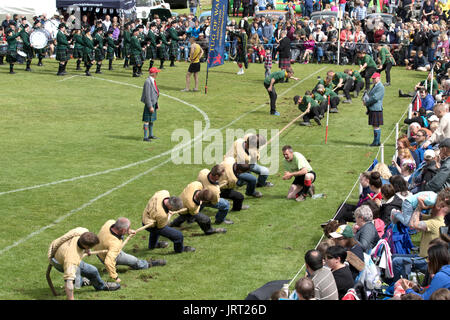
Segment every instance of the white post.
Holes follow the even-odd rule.
[[[380,158],[380,162],[383,163],[384,163],[384,144],[381,144],[380,149],[380,155],[381,153]]]
[[[410,119],[412,115],[412,107],[413,109],[412,103],[410,103],[408,109],[408,119]],[[408,139],[410,135],[410,128],[408,124],[407,135]]]
[[[432,66],[431,73],[431,78],[430,83],[431,81],[430,88],[430,94],[433,95],[433,84],[434,68],[432,64],[431,68]]]
[[[397,141],[399,137],[399,124],[397,121],[395,128],[395,142],[397,145]],[[395,148],[395,152],[393,158],[394,161],[396,161],[398,155],[398,151],[396,146]]]
[[[341,19],[340,14],[341,16],[340,10],[339,3],[338,6],[338,42],[337,59],[337,63],[339,66],[340,62],[340,47],[341,45],[340,41],[341,23]]]

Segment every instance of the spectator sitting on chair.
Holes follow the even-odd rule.
[[[314,295],[317,300],[338,300],[339,298],[335,280],[330,270],[323,265],[323,258],[321,254],[318,250],[309,250],[305,255],[305,265],[308,276],[314,283],[314,289],[315,293]]]
[[[439,144],[439,149],[440,167],[439,169],[432,179],[423,186],[423,189],[431,191],[438,192],[445,188],[450,187],[450,138],[448,138]]]
[[[315,297],[315,290],[313,281],[309,278],[307,277],[303,277],[298,280],[295,285],[295,292],[296,290],[298,300],[317,300]]]
[[[372,211],[369,206],[364,205],[355,210],[355,217],[356,223],[353,228],[353,232],[355,233],[355,240],[359,242],[365,252],[369,254],[373,248],[379,240],[379,236],[377,231],[373,222],[373,215]]]
[[[448,104],[444,103],[435,105],[434,109],[434,113],[439,119],[439,126],[433,133],[429,139],[428,138],[423,147],[426,148],[431,144],[441,143],[445,139],[450,137],[450,116]]]
[[[327,265],[331,270],[333,274],[336,284],[338,292],[339,300],[341,300],[348,290],[354,286],[354,280],[351,272],[349,268],[345,263],[347,256],[347,250],[340,246],[332,246],[327,249],[326,254],[326,261]]]

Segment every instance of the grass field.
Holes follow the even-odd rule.
[[[184,86],[187,63],[180,63],[174,68],[166,68],[158,76],[158,86],[162,95],[154,134],[161,138],[150,143],[143,143],[141,90],[145,77],[131,78],[131,70],[122,69],[122,61],[115,62],[113,71],[104,70],[102,75],[87,76],[75,70],[74,61],[69,61],[67,77],[56,77],[57,62],[46,59],[42,68],[32,65],[33,73],[24,73],[25,65],[16,65],[16,75],[8,75],[8,66],[0,66],[0,137],[0,215],[4,226],[0,231],[0,299],[65,299],[62,275],[53,270],[51,277],[60,296],[53,297],[46,283],[47,250],[51,241],[73,228],[83,226],[96,233],[106,220],[125,216],[131,219],[133,228],[140,228],[142,211],[155,191],[166,189],[177,196],[188,183],[195,180],[199,171],[214,166],[210,163],[174,165],[170,159],[170,150],[180,143],[171,139],[172,131],[182,127],[194,135],[194,121],[201,121],[203,128],[220,129],[224,136],[227,129],[281,129],[300,113],[292,103],[292,97],[314,87],[318,75],[323,77],[328,69],[343,70],[343,66],[294,64],[295,75],[302,80],[277,85],[279,118],[269,116],[268,96],[262,84],[264,72],[262,64],[251,64],[244,76],[236,76],[237,66],[228,62],[224,65],[210,70],[207,95],[202,92],[179,92]],[[303,264],[304,253],[316,245],[322,234],[320,223],[330,219],[355,182],[360,172],[369,166],[378,150],[367,146],[372,140],[372,130],[367,124],[365,109],[358,98],[350,105],[340,105],[340,113],[330,115],[328,144],[324,144],[325,126],[301,127],[294,123],[280,135],[278,148],[267,147],[280,160],[280,171],[269,178],[276,186],[261,190],[264,195],[261,199],[245,199],[250,210],[228,214],[236,224],[229,226],[226,234],[204,236],[197,224],[183,225],[184,243],[197,248],[195,253],[173,254],[173,244],[166,249],[147,250],[148,232],[141,232],[124,250],[141,258],[167,258],[167,266],[139,271],[118,267],[123,288],[115,292],[96,292],[91,286],[75,292],[76,299],[243,299],[250,292],[271,280],[292,279]],[[316,193],[327,193],[327,198],[298,203],[284,199],[290,183],[282,180],[282,155],[280,147],[289,143],[308,158],[317,174]],[[385,124],[381,135],[383,142],[405,110],[410,100],[398,99],[398,88],[408,90],[426,75],[392,68],[393,85],[385,90]],[[108,279],[108,275],[97,257],[89,257],[84,260],[98,267],[103,279]],[[385,145],[385,158],[389,161],[394,151],[394,134]],[[207,68],[203,64],[199,82],[204,86]],[[357,187],[350,200],[357,199]],[[213,218],[215,211],[204,211]]]

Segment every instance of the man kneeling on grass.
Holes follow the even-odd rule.
[[[282,149],[283,155],[285,159],[284,164],[286,172],[285,170],[283,177],[283,180],[289,180],[294,176],[294,180],[292,183],[287,196],[287,199],[294,199],[297,201],[304,201],[308,195],[312,196],[314,193],[314,187],[313,183],[316,179],[316,175],[306,158],[302,154],[298,152],[293,152],[292,146],[286,145]]]

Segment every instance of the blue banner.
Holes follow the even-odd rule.
[[[228,0],[213,0],[211,14],[210,34],[209,47],[209,51],[207,64],[207,68],[209,68],[221,65],[224,63],[225,43],[226,27],[227,23],[228,11]]]

